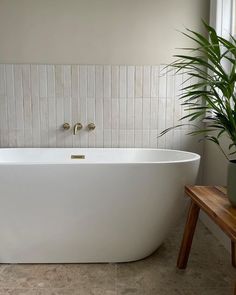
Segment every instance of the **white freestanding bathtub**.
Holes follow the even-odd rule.
[[[183,210],[184,196],[184,185],[194,183],[197,175],[200,159],[199,155],[187,152],[169,150],[147,149],[49,149],[45,148],[35,149],[0,149],[0,263],[42,263],[105,262],[121,262],[138,260],[149,255],[162,243],[164,238],[168,235],[168,231]]]

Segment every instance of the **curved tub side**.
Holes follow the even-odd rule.
[[[0,177],[1,181],[0,192],[0,239],[0,263],[58,263],[89,262],[123,262],[141,259],[149,255],[161,244],[168,233],[169,229],[183,210],[183,190],[184,184],[193,182],[196,175],[198,163],[194,162],[165,165],[153,164],[98,165],[94,164],[86,165],[20,165],[0,166]]]

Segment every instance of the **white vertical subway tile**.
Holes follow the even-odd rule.
[[[144,130],[143,128],[142,139],[142,146],[143,148],[147,148],[150,147],[150,131],[148,130]]]
[[[112,99],[111,103],[112,103],[111,107],[112,119],[112,129],[118,129],[119,127],[119,100],[117,99]]]
[[[96,65],[95,70],[95,95],[96,99],[100,99],[103,98],[103,80],[104,82],[103,75],[103,66],[101,65]]]
[[[6,95],[9,97],[14,97],[14,79],[13,66],[12,64],[8,64],[5,66],[6,78]]]
[[[32,97],[37,97],[35,96],[39,97],[40,95],[40,89],[39,91],[40,87],[39,84],[40,80],[39,75],[39,70],[38,65],[31,65],[30,69],[31,73],[31,91]]]
[[[80,146],[83,147],[88,147],[88,131],[86,130],[82,130],[80,131],[78,136],[80,136]]]
[[[71,93],[72,97],[71,106],[71,123],[74,124],[79,120],[79,107],[78,103],[79,89],[79,83],[78,66],[76,65],[72,65],[72,69],[71,70],[72,74],[71,81]],[[75,140],[73,143],[76,147],[77,140],[77,136]]]
[[[96,147],[99,147],[97,148],[102,147],[100,148],[104,147],[104,142],[103,133],[103,129],[96,129]]]
[[[143,108],[142,129],[150,129],[150,109],[151,107],[150,102],[150,98],[144,98],[143,101]]]
[[[38,66],[39,74],[39,96],[40,98],[44,98],[47,97],[47,72],[46,65],[40,65]]]
[[[158,139],[158,145],[157,143],[158,147],[158,148],[162,149],[166,148],[166,135],[162,135],[164,136],[159,136]],[[162,133],[160,132],[164,130],[161,129],[159,131],[158,129],[158,134]]]
[[[0,95],[1,97],[6,95],[6,77],[5,66],[4,64],[0,64]]]
[[[23,87],[23,91],[24,111],[24,118],[25,144],[26,147],[31,147],[33,143],[32,138],[33,133],[32,130],[32,112],[31,93],[31,86],[30,82],[31,80],[31,76],[30,65],[23,65],[22,67]]]
[[[92,132],[89,132],[88,137],[88,147],[92,148],[96,147],[96,133],[94,131],[90,131]]]
[[[64,131],[62,128],[62,126],[64,122],[64,101],[63,97],[57,97],[56,100],[56,136],[57,146],[62,147],[66,146],[65,145],[64,135]]]
[[[129,148],[133,148],[134,146],[134,129],[128,130],[127,128],[126,133],[126,147]]]
[[[170,71],[170,67],[168,65],[164,64],[160,64],[159,66],[160,72],[160,76],[167,76]]]
[[[9,130],[9,147],[15,147],[17,142],[16,139],[16,105],[14,93],[14,78],[13,65],[8,64],[5,68],[6,70],[6,86],[7,104],[8,116],[9,120],[8,124]]]
[[[1,78],[0,85],[0,104],[1,102],[0,109],[0,131],[1,147],[8,147],[9,145],[9,140],[8,115],[7,105],[6,86],[6,75],[5,66],[7,65],[0,65],[0,80]]]
[[[96,125],[95,116],[95,99],[93,98],[88,98],[87,101],[87,122],[90,123],[95,123]]]
[[[57,146],[56,143],[56,108],[55,89],[55,69],[54,65],[47,65],[47,85],[48,105],[48,145],[49,147],[53,147]]]
[[[175,76],[174,82],[175,84],[175,98],[177,99],[181,96],[182,92],[183,84],[183,74],[180,72],[178,72]]]
[[[122,98],[126,98],[127,94],[126,92],[127,86],[127,70],[126,66],[120,66],[119,71],[119,97]]]
[[[135,122],[135,129],[142,129],[143,125],[142,127],[142,100],[140,97],[139,99],[135,99],[135,118],[134,116]]]
[[[62,65],[56,65],[55,68],[55,91],[57,99],[59,96],[60,98],[63,97],[64,93],[63,89],[64,87],[64,69]]]
[[[109,65],[105,65],[104,68],[104,98],[111,98],[111,66]]]
[[[173,135],[173,148],[177,150],[181,149],[181,139],[182,141],[181,136],[181,131],[180,129],[176,129]]]
[[[118,98],[119,96],[119,66],[112,66],[112,82],[111,80],[112,86],[111,84],[112,89],[111,89],[112,91],[111,96],[112,94],[112,98]]]
[[[136,66],[135,69],[135,97],[138,98],[142,98],[143,94],[143,67],[141,66]]]
[[[40,97],[40,126],[41,134],[40,132],[41,138],[40,147],[48,147],[48,101],[46,97],[42,97],[41,99]]]
[[[67,133],[65,130],[64,135],[65,147],[68,148],[73,147],[73,137],[72,133],[68,131]]]
[[[115,148],[119,147],[119,130],[117,129],[112,129],[112,147]]]
[[[137,130],[133,131],[135,132],[134,144],[136,148],[141,148],[143,146],[142,139],[142,130]]]
[[[33,132],[32,137],[32,146],[35,147],[39,147],[41,139],[40,134],[40,112],[39,93],[39,74],[38,65],[31,65],[31,81],[32,101],[32,128]],[[22,106],[24,109],[24,102],[22,102]]]
[[[71,97],[64,97],[64,121],[60,123],[63,124],[65,122],[66,122],[72,125],[72,118],[71,101]],[[65,143],[65,147],[71,147],[72,145],[72,139],[71,132],[66,132],[65,130],[64,134],[65,138],[64,137]]]
[[[49,147],[55,147],[57,146],[56,139],[56,132],[57,128],[56,121],[56,101],[55,97],[49,97],[48,100],[48,143]]]
[[[80,102],[79,107],[80,116],[80,120],[83,126],[86,126],[87,122],[87,99],[85,98],[81,98],[79,102]]]
[[[159,81],[159,98],[166,98],[167,92],[167,77],[166,73],[165,66],[161,65],[163,66],[160,66]]]
[[[103,123],[104,129],[111,129],[111,100],[109,99],[104,99],[104,103],[103,118]]]
[[[119,99],[119,127],[120,129],[124,129],[125,131],[126,127],[126,121],[127,105],[127,100],[125,99]]]
[[[111,129],[104,129],[104,140],[103,138],[104,142],[104,147],[108,148],[112,147],[112,136]]]
[[[159,99],[158,117],[158,128],[160,131],[164,131],[162,130],[166,129],[166,99],[162,98],[163,99]]]
[[[158,133],[157,129],[154,129],[150,130],[150,147],[153,148],[157,148],[158,134]]]
[[[174,125],[177,125],[181,122],[179,121],[182,115],[182,110],[181,101],[177,98],[175,98],[174,103]]]
[[[183,79],[183,87],[186,87],[191,85],[191,79],[189,78],[191,78],[188,74],[187,72],[183,72],[183,77],[182,75]]]
[[[79,119],[81,122],[81,123],[85,124],[87,120],[87,98],[85,97],[80,97],[79,100]]]
[[[126,147],[126,130],[119,130],[119,147]]]
[[[64,70],[64,95],[63,93],[64,98],[70,98],[71,96],[71,65],[65,65],[63,66]]]
[[[85,99],[83,98],[87,98],[88,78],[87,80],[88,75],[87,71],[87,67],[86,65],[83,65],[79,66],[79,97]]]
[[[164,146],[168,149],[173,149],[173,132],[172,130],[170,131],[168,133],[167,132],[165,136],[166,142],[166,146]]]
[[[150,128],[153,129],[157,129],[157,125],[158,111],[158,99],[156,98],[151,98],[150,117]]]
[[[102,129],[103,127],[103,99],[96,99],[95,106],[95,116],[96,124],[98,129]]]
[[[189,149],[192,144],[193,140],[191,142],[190,137],[190,136],[187,135],[186,132],[187,134],[186,130],[180,130],[180,150],[184,150],[189,151]]]
[[[187,87],[191,85],[191,80],[190,82],[189,75],[187,73],[183,73],[183,87]],[[190,111],[187,109],[190,107],[181,105],[181,117],[188,115],[189,115]],[[190,123],[188,119],[189,118],[184,119],[183,118],[182,123],[187,125],[182,126],[181,129],[190,129],[191,127],[192,126],[188,123]],[[181,104],[183,103],[183,100],[180,100]],[[196,123],[195,121],[194,123]]]
[[[171,72],[168,72],[167,79],[167,98],[174,98],[175,94],[175,79],[173,71],[169,71]]]
[[[167,77],[165,67],[166,66],[162,65],[160,66],[159,81],[159,98],[166,98],[167,94]]]
[[[143,69],[143,97],[145,98],[149,98],[151,94],[151,67],[149,66],[144,66]]]
[[[77,135],[73,135],[72,138],[72,146],[76,148],[80,148],[81,146],[81,142],[80,137],[77,133]]]
[[[95,66],[93,65],[89,65],[88,68],[88,98],[95,98]]]
[[[133,66],[128,66],[127,69],[127,97],[130,98],[134,98],[135,88],[135,67]]]
[[[48,65],[46,66],[47,68],[47,97],[54,98],[55,98],[55,69],[54,65]]]
[[[134,129],[134,99],[128,99],[127,102],[127,124],[126,126],[127,130],[132,129]]]
[[[30,65],[0,64],[0,139],[1,147],[31,147],[72,147],[129,147],[176,148],[193,150],[194,146],[193,140],[184,134],[190,130],[186,126],[179,130],[174,130],[162,137],[157,137],[159,133],[168,127],[178,124],[180,118],[184,113],[181,103],[177,98],[182,93],[183,81],[187,78],[186,73],[176,74],[166,69],[164,64],[160,66],[94,65]],[[85,126],[76,136],[72,136],[72,130],[66,131],[62,129],[62,125],[65,121],[72,125],[80,121]],[[97,125],[95,130],[89,132],[86,127],[89,122],[93,122]],[[186,81],[185,86],[190,85],[191,81]]]
[[[151,69],[151,97],[153,98],[157,98],[159,95],[159,67],[157,66],[152,66]]]
[[[174,124],[174,100],[170,98],[167,98],[166,101],[166,128],[172,127]]]
[[[78,65],[72,65],[71,68],[71,96],[72,98],[76,98],[77,100],[79,91],[78,88],[79,87],[78,80],[79,80],[78,75]]]
[[[181,144],[180,149],[183,150],[189,151],[190,146],[192,145],[194,140],[196,140],[196,139],[194,136],[191,141],[191,137],[188,135],[187,134],[188,131],[186,130],[180,130],[180,140]],[[196,145],[197,144],[193,145],[196,146]]]
[[[4,147],[8,147],[9,145],[9,136],[8,119],[7,101],[7,98],[5,94],[4,96],[0,96],[0,101],[1,105],[0,110],[0,124],[1,128],[0,130],[1,146]]]
[[[16,111],[16,124],[17,128],[16,141],[17,141],[16,146],[19,147],[24,147],[24,111],[23,96],[22,77],[22,66],[20,65],[14,65],[14,91],[15,95]],[[32,76],[32,71],[31,73],[31,78]]]

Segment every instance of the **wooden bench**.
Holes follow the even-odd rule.
[[[199,214],[200,210],[204,211],[223,231],[231,240],[231,255],[232,265],[236,268],[236,208],[233,208],[228,200],[226,193],[226,188],[219,186],[186,186],[185,189],[186,194],[191,198],[191,202],[186,223],[181,246],[180,249],[177,264],[178,269],[185,269],[187,265],[192,243],[193,238]],[[236,295],[236,284],[234,294]]]

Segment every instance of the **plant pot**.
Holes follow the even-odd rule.
[[[228,162],[228,167],[227,184],[227,193],[229,200],[234,207],[236,207],[236,160],[235,160]]]

